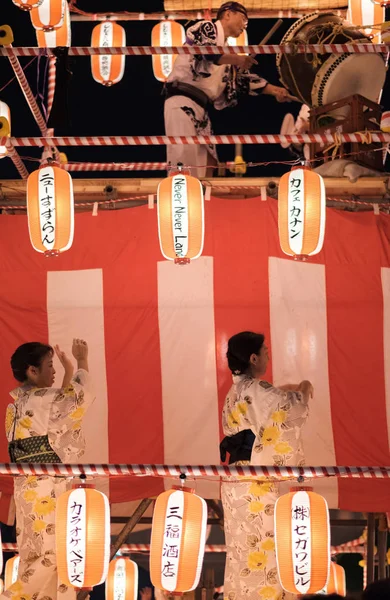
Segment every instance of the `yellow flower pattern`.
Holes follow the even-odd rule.
[[[37,497],[38,493],[34,490],[27,490],[23,495],[23,499],[27,502],[31,503],[35,501]]]
[[[85,409],[82,407],[78,407],[77,409],[73,411],[70,415],[71,419],[78,421],[83,417],[85,413]]]
[[[262,600],[270,600],[274,599],[277,593],[277,590],[272,586],[267,586],[260,588],[260,589],[258,593],[261,599]]]
[[[264,569],[267,563],[267,556],[266,552],[262,551],[255,551],[248,554],[248,567],[253,571]]]
[[[225,533],[227,552],[224,591],[227,598],[244,598],[248,600],[292,600],[293,597],[282,589],[278,576],[276,562],[274,532],[274,508],[278,495],[278,484],[267,480],[230,480],[226,478],[221,489],[225,520]],[[305,464],[301,446],[300,431],[308,416],[307,407],[302,404],[300,396],[295,393],[278,389],[265,382],[242,376],[233,376],[233,385],[226,398],[222,416],[224,434],[230,436],[249,428],[256,433],[251,462],[245,461],[238,464],[273,464],[279,466]]]
[[[292,453],[293,451],[292,447],[285,441],[281,441],[276,444],[275,445],[275,451],[279,454],[284,455]]]
[[[258,513],[264,510],[265,506],[262,502],[256,500],[252,500],[249,504],[249,511],[252,513]]]
[[[18,422],[20,426],[27,429],[31,428],[32,424],[32,420],[30,417],[26,416],[22,418],[21,417]]]
[[[55,500],[50,496],[46,496],[44,497],[40,497],[35,503],[33,509],[36,514],[40,516],[44,516],[49,514],[55,510]]]
[[[46,529],[46,524],[43,520],[37,519],[35,519],[33,525],[33,531],[36,533],[40,533],[44,530]]]
[[[274,446],[277,441],[279,440],[280,436],[280,431],[278,427],[276,426],[271,426],[265,428],[261,437],[261,443],[264,445],[269,445]]]

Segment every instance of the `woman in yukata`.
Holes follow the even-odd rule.
[[[298,385],[273,386],[262,379],[266,371],[269,358],[263,335],[250,332],[242,332],[231,337],[228,343],[227,360],[233,375],[233,382],[225,401],[222,417],[223,429],[226,436],[221,445],[222,461],[227,450],[230,455],[230,463],[258,465],[304,465],[304,458],[301,440],[301,430],[308,416],[308,403],[313,394],[313,387],[309,381],[303,381]],[[273,516],[275,503],[278,496],[278,482],[257,480],[234,482],[233,478],[222,483],[222,494],[227,552],[224,587],[225,600],[291,600],[296,597],[283,590],[278,579],[275,553]]]
[[[14,402],[8,406],[6,416],[6,433],[11,461],[34,463],[79,463],[85,449],[85,442],[82,430],[83,417],[95,398],[88,369],[88,347],[86,342],[80,339],[73,339],[72,353],[77,363],[77,370],[74,374],[73,362],[58,348],[36,342],[26,343],[17,348],[11,359],[12,373],[20,385],[10,393]],[[55,517],[56,499],[69,487],[66,477],[36,476],[18,476],[14,482],[14,496],[16,508],[16,531],[20,560],[17,580],[1,596],[14,600],[50,600],[75,598],[75,591],[58,582],[55,549]],[[64,375],[61,389],[53,388],[55,370],[53,364],[54,351],[64,369]]]

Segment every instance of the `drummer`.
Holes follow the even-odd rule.
[[[289,94],[285,88],[272,85],[262,78],[248,71],[258,62],[252,56],[233,54],[221,55],[178,55],[171,74],[165,87],[166,100],[164,110],[165,130],[167,136],[208,136],[212,134],[208,110],[209,104],[219,110],[236,105],[240,96],[244,94],[256,95],[265,94],[274,96],[278,102],[289,101]],[[247,28],[248,17],[246,8],[238,2],[224,2],[218,11],[216,23],[206,20],[198,22],[187,30],[186,45],[226,46],[228,37],[237,38]],[[217,166],[216,148],[211,145],[167,145],[167,162],[173,165],[180,163],[192,167],[192,175],[199,177],[206,176],[206,166]]]

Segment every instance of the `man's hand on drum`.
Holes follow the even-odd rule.
[[[266,87],[264,89],[263,93],[267,95],[271,95],[275,97],[278,102],[291,102],[295,98],[289,94],[288,90],[283,87],[275,86],[271,84],[268,83]]]

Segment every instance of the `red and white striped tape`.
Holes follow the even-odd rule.
[[[359,545],[357,546],[351,546],[347,543],[339,546],[331,546],[331,554],[334,555],[344,553],[364,553],[364,546]],[[120,547],[119,552],[123,554],[128,554],[141,552],[148,553],[150,552],[150,544],[125,544]],[[205,552],[210,553],[226,553],[226,545],[205,545]],[[18,552],[17,544],[13,543],[2,543],[2,550],[5,552]]]
[[[69,56],[116,55],[138,56],[174,54],[187,55],[197,55],[246,54],[302,54],[306,53],[327,54],[362,53],[390,53],[390,44],[374,44],[368,43],[356,44],[295,44],[290,43],[281,45],[259,45],[237,46],[180,46],[164,47],[142,46],[112,47],[69,47]],[[33,56],[42,54],[42,49],[35,47],[2,47],[0,51],[0,56]],[[48,55],[52,54],[51,49],[45,49]]]
[[[274,479],[311,479],[332,477],[343,478],[374,478],[385,479],[390,478],[390,466],[307,466],[301,467],[285,466],[281,467],[271,466],[184,465],[132,464],[44,464],[12,463],[0,463],[0,475],[46,475],[71,477],[80,475],[95,476],[128,476],[181,477],[195,478],[232,476],[237,477],[266,477]]]
[[[22,179],[28,179],[28,172],[20,156],[14,147],[10,139],[11,138],[4,138],[6,141],[4,145],[7,147],[8,154],[15,166]]]
[[[390,143],[390,134],[381,132],[369,132],[369,136],[364,131],[355,133],[327,134],[320,134],[316,133],[295,135],[265,134],[236,134],[201,136],[89,136],[77,137],[73,136],[37,137],[14,137],[10,138],[14,146],[33,146],[37,147],[46,146],[118,146],[181,145],[203,145],[218,144],[222,145],[231,144],[275,144],[286,143],[301,144],[326,142],[331,144],[344,142],[351,143]],[[2,137],[0,141],[0,145],[5,145],[6,138]]]
[[[150,171],[157,170],[167,170],[167,162],[145,162],[123,163],[98,163],[86,162],[84,163],[67,163],[64,167],[66,171],[73,172],[104,171],[139,171],[146,170]]]

